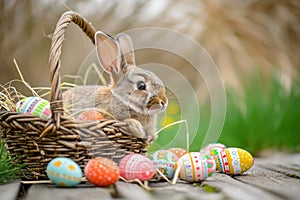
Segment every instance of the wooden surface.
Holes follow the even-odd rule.
[[[290,155],[277,153],[275,156],[264,158],[255,158],[254,166],[247,172],[242,175],[232,177],[221,173],[217,173],[201,183],[192,184],[180,181],[175,185],[171,185],[165,182],[150,182],[149,185],[152,191],[146,191],[137,184],[127,183],[120,181],[108,188],[95,187],[87,183],[83,183],[75,188],[59,188],[54,185],[48,184],[22,184],[18,181],[0,186],[0,200],[13,200],[17,199],[34,200],[61,200],[59,199],[81,200],[85,199],[92,200],[107,199],[150,200],[157,199],[155,200],[208,199],[213,199],[215,200],[222,199],[264,200],[269,199],[273,200],[288,199],[300,199],[300,153]]]

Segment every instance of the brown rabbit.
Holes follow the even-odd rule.
[[[158,113],[166,109],[168,102],[165,92],[165,88],[161,80],[153,73],[145,69],[139,68],[135,65],[135,61],[133,47],[131,39],[127,34],[119,34],[114,38],[102,32],[96,32],[95,38],[97,49],[97,54],[99,61],[102,66],[111,76],[111,82],[109,86],[77,86],[63,93],[64,105],[72,105],[68,112],[76,112],[85,108],[97,108],[102,109],[113,115],[116,119],[128,123],[128,128],[132,135],[141,138],[147,138],[150,143],[157,138],[156,131],[156,117]]]

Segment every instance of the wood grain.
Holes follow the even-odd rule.
[[[91,200],[97,200],[101,199],[106,200],[112,199],[112,197],[108,189],[104,188],[95,187],[91,185],[80,185],[79,187],[71,188],[59,188],[53,185],[34,185],[30,187],[27,196],[26,194],[25,200],[62,200],[66,199],[75,200],[82,200],[86,199]]]
[[[0,185],[0,200],[13,200],[17,199],[21,184],[20,181],[15,181],[17,182],[7,183],[9,184]]]

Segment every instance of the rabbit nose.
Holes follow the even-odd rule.
[[[160,104],[163,108],[164,110],[166,106],[166,103],[162,100],[160,100]]]

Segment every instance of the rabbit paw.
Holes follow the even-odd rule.
[[[139,138],[146,138],[146,135],[143,127],[140,122],[135,119],[129,118],[130,119],[125,119],[124,122],[126,122],[128,126],[128,130],[132,133],[131,134]]]
[[[149,134],[151,135],[147,135],[147,140],[149,144],[153,143],[157,138],[157,135],[155,134]]]

